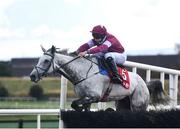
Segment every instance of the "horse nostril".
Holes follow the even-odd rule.
[[[31,76],[30,74],[30,77],[31,81],[35,81],[36,77],[33,73]]]

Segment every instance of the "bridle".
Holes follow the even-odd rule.
[[[50,62],[47,68],[46,69],[38,66],[37,65],[34,67],[37,73],[38,78],[41,79],[40,74],[42,74],[42,76],[46,76],[48,71],[50,70],[48,69],[52,66],[51,65],[53,66],[53,70],[54,72],[55,68],[53,61],[54,59],[54,55],[48,53],[44,53],[44,55],[47,55],[51,57],[51,58]],[[42,70],[44,72],[40,73],[38,69]]]
[[[45,52],[44,55],[47,55],[51,57],[50,63],[49,64],[47,68],[46,69],[38,66],[37,65],[34,67],[37,73],[39,79],[41,79],[40,74],[42,74],[42,76],[46,76],[48,71],[49,71],[49,69],[51,66],[52,64],[53,72],[54,73],[56,72],[62,75],[73,83],[73,85],[76,85],[81,82],[99,73],[101,71],[96,72],[93,74],[89,76],[88,75],[88,74],[90,71],[93,65],[93,63],[97,65],[99,64],[86,57],[82,57],[90,61],[91,63],[91,65],[88,70],[86,74],[86,77],[81,79],[82,80],[79,80],[75,82],[71,79],[73,78],[70,78],[68,74],[62,70],[62,68],[74,61],[78,59],[79,58],[81,57],[79,56],[77,56],[71,60],[63,64],[56,69],[55,70],[54,61],[54,54],[50,54]],[[40,73],[38,69],[42,70],[43,72],[44,73]]]

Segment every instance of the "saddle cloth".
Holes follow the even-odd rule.
[[[122,79],[123,83],[122,81],[122,86],[127,89],[129,89],[130,85],[130,80],[128,72],[126,68],[124,67],[117,66],[119,67],[117,67],[119,75],[121,76],[123,80]],[[101,74],[109,76],[111,78],[112,78],[111,74],[109,74],[107,70],[103,67],[99,66],[100,72]],[[113,83],[114,83],[112,80],[110,81]]]
[[[118,72],[120,76],[121,76],[123,80],[123,84],[122,85],[127,89],[129,89],[130,83],[129,75],[127,69],[125,68],[118,67]]]

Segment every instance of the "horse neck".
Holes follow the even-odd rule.
[[[87,72],[91,65],[91,62],[83,58],[78,58],[75,60],[69,63],[68,63],[70,61],[74,59],[74,57],[69,56],[60,54],[56,54],[56,60],[58,61],[58,65],[60,66],[67,63],[69,64],[66,65],[62,68],[69,76],[72,80],[72,81],[76,82],[78,79],[78,81],[81,80],[81,79],[86,77]],[[93,72],[92,70],[89,72]],[[97,73],[97,70],[96,71]]]

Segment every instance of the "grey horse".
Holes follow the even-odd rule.
[[[38,62],[30,74],[31,81],[37,82],[44,76],[49,73],[58,72],[65,76],[66,78],[74,84],[74,90],[79,99],[72,101],[71,107],[77,111],[84,111],[82,110],[89,111],[90,109],[90,105],[93,103],[101,102],[102,96],[107,89],[107,88],[111,86],[111,90],[109,94],[106,98],[106,101],[115,101],[116,111],[123,110],[128,110],[135,111],[146,110],[150,103],[164,103],[168,101],[166,98],[160,80],[158,85],[154,86],[158,82],[154,83],[152,82],[147,86],[144,80],[137,74],[132,72],[128,72],[130,80],[130,87],[128,90],[119,84],[115,84],[110,82],[110,78],[108,76],[100,74],[96,58],[89,58],[76,56],[76,57],[65,54],[60,53],[53,45],[49,50],[46,50],[42,47],[44,54],[40,57]],[[150,92],[156,90],[154,89],[161,89],[154,92]],[[152,97],[150,97],[153,96],[153,100]]]

